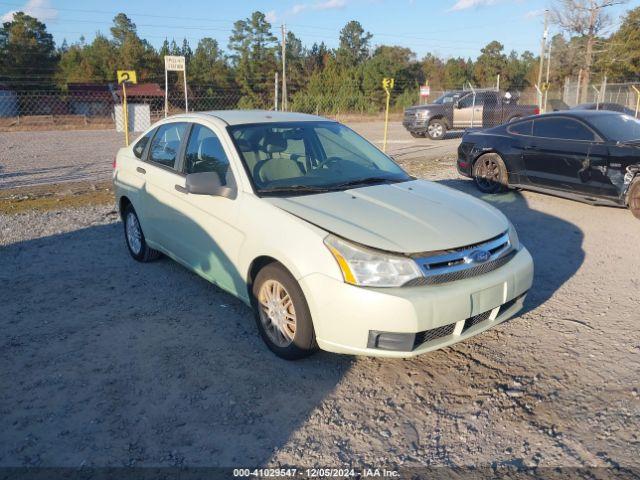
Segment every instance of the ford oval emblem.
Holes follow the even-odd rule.
[[[486,251],[487,250],[477,249],[479,250],[474,250],[469,256],[471,260],[475,263],[480,263],[485,262],[489,259],[491,255],[490,252]]]

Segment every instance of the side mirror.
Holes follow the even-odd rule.
[[[459,101],[455,101],[453,104],[453,108],[455,109],[459,109],[461,108],[460,105]]]
[[[186,176],[186,182],[185,186],[188,193],[192,194],[218,196],[231,199],[235,199],[237,195],[237,190],[234,182],[228,182],[223,186],[219,173],[214,171],[215,172],[207,172],[191,173]]]

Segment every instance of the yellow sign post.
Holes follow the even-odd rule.
[[[125,136],[125,145],[128,146],[129,144],[129,124],[127,103],[126,92],[126,84],[129,83],[136,84],[137,80],[136,71],[130,71],[118,70],[117,73],[117,80],[119,84],[122,84],[122,105],[123,117]]]
[[[388,121],[390,101],[391,91],[394,87],[394,78],[383,78],[382,82],[382,86],[386,94],[386,103],[385,118],[384,131],[383,148],[383,152],[386,152],[387,137],[388,129]]]

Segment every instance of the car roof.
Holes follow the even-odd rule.
[[[624,113],[615,111],[603,110],[561,110],[559,111],[549,112],[534,116],[528,117],[523,117],[522,120],[528,120],[540,118],[563,117],[570,117],[587,120],[590,118],[615,115],[624,115]]]
[[[320,116],[301,113],[264,110],[217,110],[215,111],[198,112],[197,116],[201,117],[214,117],[224,122],[229,125],[235,125],[261,123],[290,122],[323,121],[334,121]]]

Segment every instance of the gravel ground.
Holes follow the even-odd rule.
[[[3,313],[0,317],[0,466],[248,466],[290,464],[303,466],[468,465],[639,467],[640,404],[638,374],[640,367],[640,290],[638,244],[640,225],[626,210],[594,207],[539,194],[514,192],[485,198],[508,215],[536,260],[535,285],[520,316],[464,343],[409,360],[385,360],[320,353],[307,360],[292,363],[278,359],[261,344],[249,308],[168,259],[142,265],[128,257],[118,217],[109,206],[0,216],[0,303]],[[451,158],[432,163],[406,162],[410,172],[477,195],[469,181],[454,177]]]
[[[124,145],[124,136],[112,130],[79,131],[0,132],[0,188],[15,188],[74,181],[86,181],[97,182],[110,179],[113,159],[118,149]],[[459,143],[459,138],[454,138],[436,142],[425,139],[413,139],[406,131],[399,122],[391,122],[389,128],[388,151],[402,159],[418,156],[424,159],[430,158],[454,151]],[[375,143],[382,145],[383,139],[383,122],[354,122],[350,126]]]

